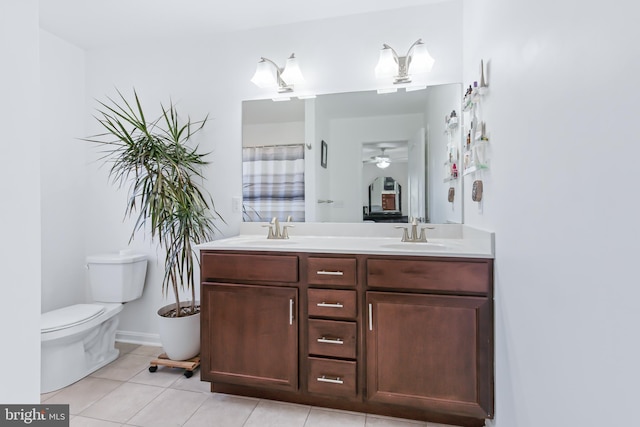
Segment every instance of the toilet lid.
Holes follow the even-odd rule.
[[[105,310],[105,306],[94,304],[78,304],[66,307],[43,313],[41,316],[41,332],[50,332],[80,324],[88,321],[100,315]]]

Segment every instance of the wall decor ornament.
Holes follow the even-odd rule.
[[[477,180],[473,182],[472,191],[472,200],[476,202],[480,202],[482,200],[483,192],[483,183],[481,180]]]

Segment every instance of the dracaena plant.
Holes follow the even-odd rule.
[[[104,163],[110,165],[109,179],[120,188],[128,186],[129,196],[125,211],[125,217],[136,217],[130,240],[141,230],[147,230],[164,251],[165,258],[162,291],[165,298],[170,291],[175,299],[175,310],[171,310],[171,316],[194,314],[199,310],[195,303],[195,268],[198,260],[194,245],[211,240],[216,229],[214,218],[222,219],[215,209],[212,198],[200,185],[203,180],[203,167],[209,163],[205,160],[206,154],[198,153],[198,146],[190,146],[190,139],[206,125],[207,117],[201,121],[181,120],[175,106],[171,101],[167,107],[161,104],[161,115],[150,122],[146,118],[136,91],[131,103],[118,91],[119,101],[109,98],[107,102],[100,102],[95,116],[106,132],[84,139],[100,145]],[[179,294],[180,288],[191,292],[191,304],[182,309]]]

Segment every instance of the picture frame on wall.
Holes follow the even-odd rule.
[[[323,168],[327,168],[328,144],[323,140],[321,142],[321,159],[320,163]]]

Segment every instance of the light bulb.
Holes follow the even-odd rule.
[[[435,61],[428,52],[424,43],[418,42],[413,48],[411,55],[411,61],[409,65],[409,72],[414,74],[419,73],[425,73],[431,71]]]
[[[277,83],[271,68],[267,62],[263,59],[258,62],[255,74],[254,75],[251,80],[255,85],[261,88],[266,88],[273,87],[277,85]]]
[[[293,54],[287,59],[284,70],[281,74],[281,77],[287,85],[295,85],[304,83],[304,79],[298,64],[297,58]]]
[[[375,74],[377,78],[386,78],[395,76],[398,72],[398,65],[394,56],[394,54],[391,48],[385,46],[380,52],[379,60],[375,68]]]

